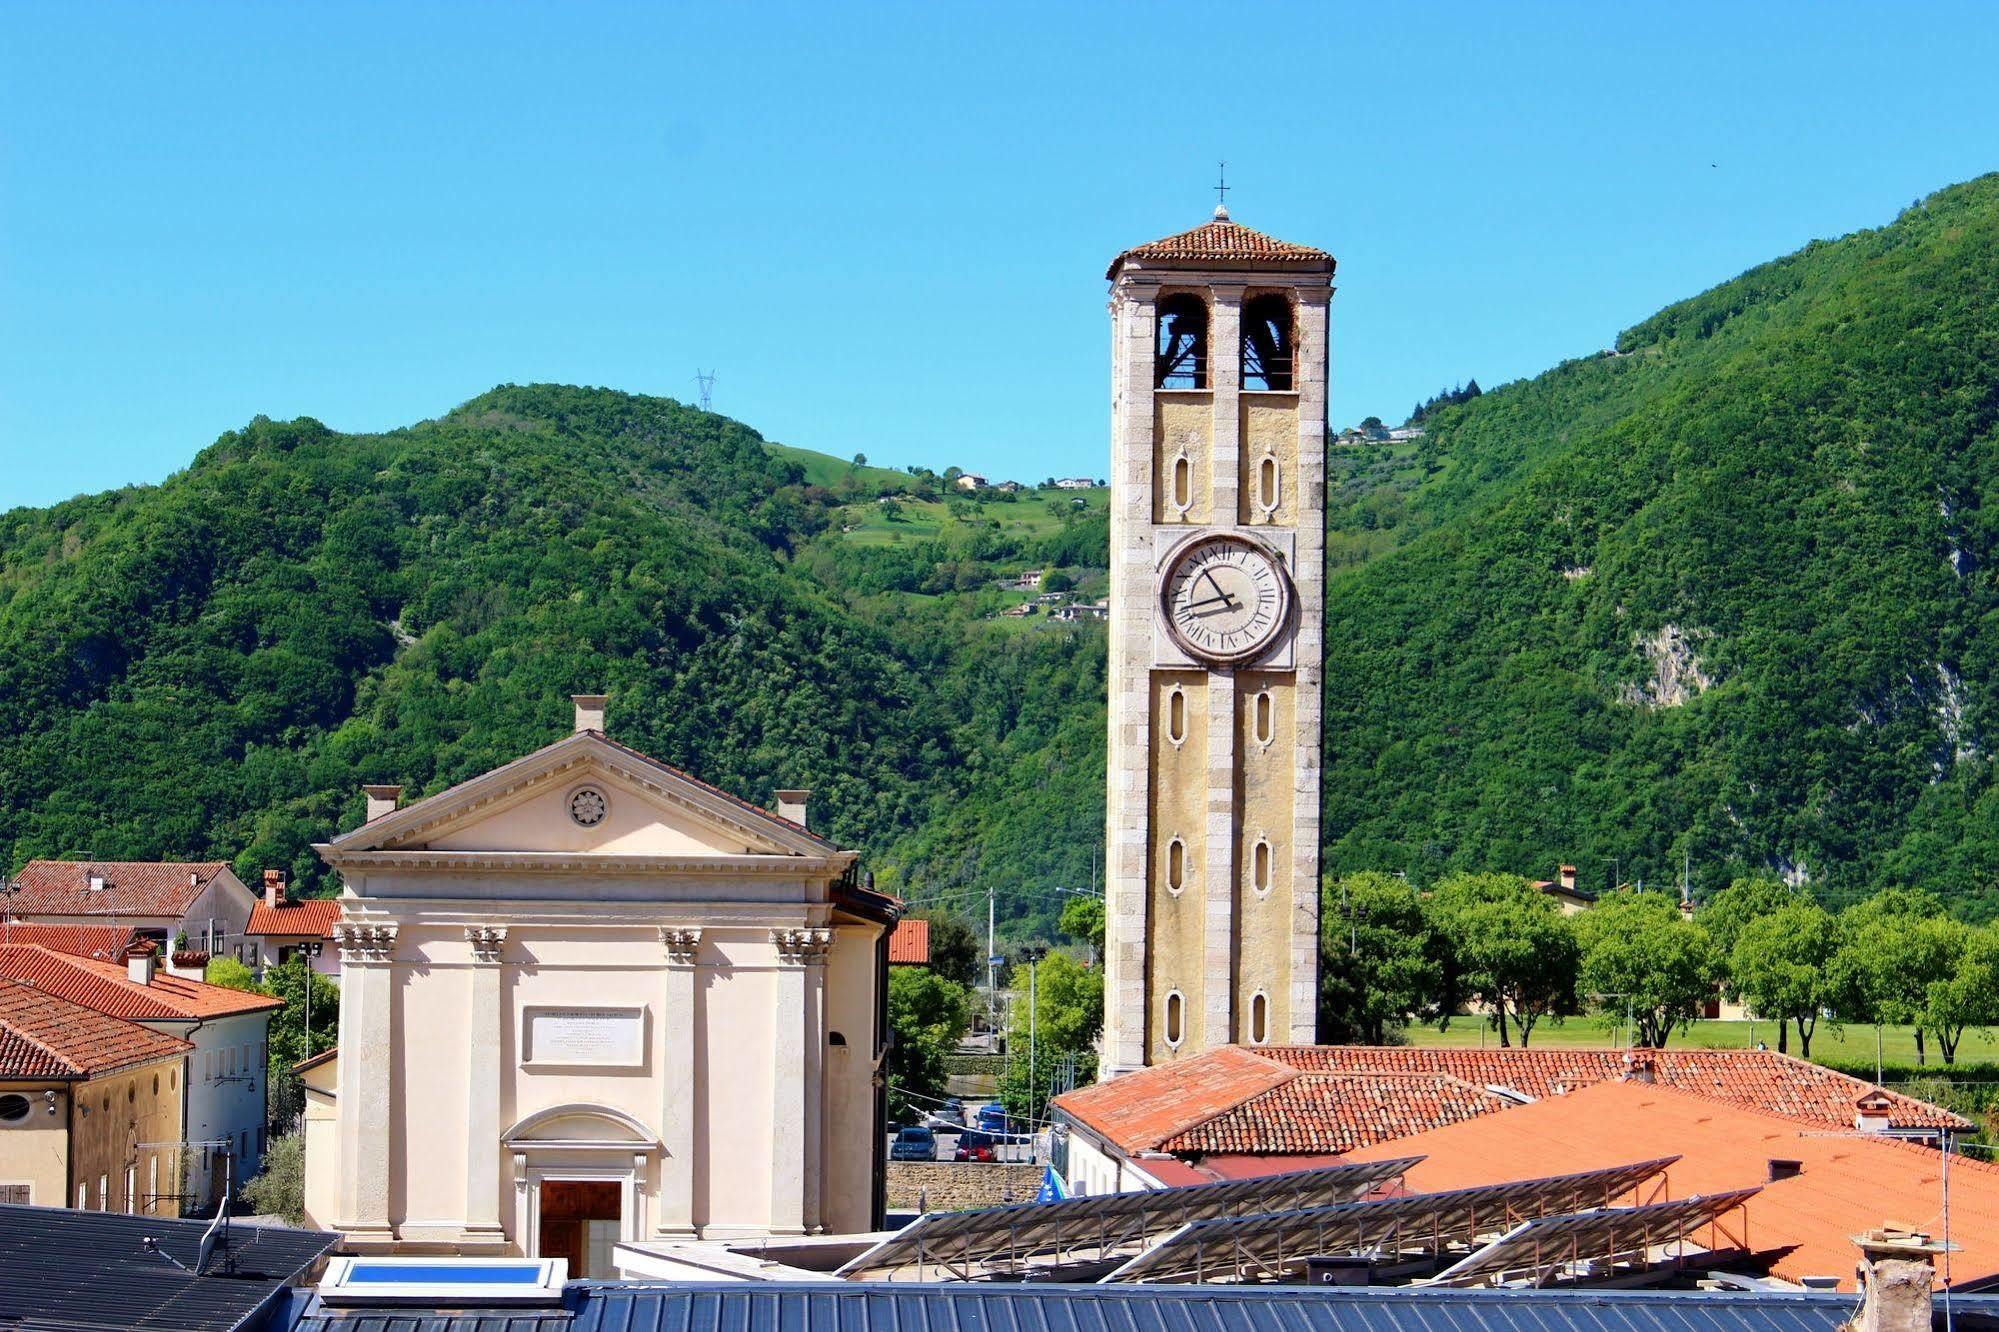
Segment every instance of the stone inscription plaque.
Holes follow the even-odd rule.
[[[644,1009],[634,1007],[534,1007],[524,1011],[523,1062],[534,1065],[639,1067],[644,1061]]]

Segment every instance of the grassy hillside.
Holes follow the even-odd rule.
[[[1328,606],[1329,848],[1333,866],[1404,868],[1419,877],[1458,867],[1550,872],[1557,858],[1582,862],[1585,882],[1677,879],[1684,860],[1705,889],[1752,865],[1794,870],[1835,899],[1883,882],[1926,883],[1982,915],[1999,908],[1999,796],[1992,769],[1999,691],[1999,177],[1942,191],[1882,229],[1812,246],[1663,312],[1621,336],[1615,352],[1575,362],[1436,415],[1418,451],[1351,499],[1395,514],[1391,547],[1335,582]],[[1336,535],[1355,528],[1352,505],[1335,517]]]

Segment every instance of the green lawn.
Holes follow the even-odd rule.
[[[1776,1048],[1776,1028],[1774,1022],[1702,1021],[1669,1039],[1669,1048],[1747,1048],[1754,1040]],[[1536,1026],[1528,1043],[1532,1047],[1622,1046],[1624,1033],[1621,1023],[1613,1031],[1602,1018],[1571,1018],[1556,1026],[1544,1021]],[[1859,1064],[1874,1059],[1876,1047],[1875,1027],[1855,1025],[1837,1029],[1821,1021],[1815,1032],[1810,1051],[1814,1059]],[[1433,1026],[1407,1028],[1405,1035],[1410,1044],[1421,1046],[1460,1047],[1497,1046],[1497,1033],[1478,1018],[1458,1018],[1442,1033]],[[1888,1065],[1912,1065],[1917,1061],[1912,1028],[1901,1026],[1881,1029],[1881,1056]],[[1999,1032],[1974,1030],[1965,1034],[1956,1055],[1959,1063],[1999,1062]],[[1941,1057],[1932,1040],[1928,1049],[1928,1062],[1939,1065]],[[1801,1053],[1794,1030],[1789,1052]]]
[[[908,483],[908,474],[892,469],[870,466],[854,467],[850,461],[810,450],[782,444],[766,442],[765,447],[773,455],[802,465],[807,483],[829,488],[850,475],[868,486],[890,486]]]

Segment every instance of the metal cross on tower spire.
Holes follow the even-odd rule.
[[[1216,188],[1218,196],[1217,213],[1226,215],[1226,193],[1229,188],[1226,184],[1226,161],[1219,163],[1218,182]]]

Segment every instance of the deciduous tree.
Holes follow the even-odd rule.
[[[1747,919],[1737,931],[1728,962],[1733,988],[1756,1014],[1779,1023],[1778,1049],[1787,1052],[1789,1026],[1796,1023],[1803,1057],[1809,1059],[1811,1042],[1819,1016],[1830,1003],[1828,969],[1840,945],[1837,919],[1806,898]]]
[[[1406,881],[1380,872],[1362,872],[1327,881],[1321,893],[1319,1023],[1321,1040],[1383,1044],[1392,1028],[1436,1008],[1443,974],[1420,896]]]
[[[1491,1006],[1502,1046],[1510,1044],[1509,1018],[1525,1048],[1535,1025],[1546,1016],[1561,1012],[1572,1003],[1578,958],[1575,934],[1554,903],[1517,875],[1458,874],[1441,881],[1428,902],[1428,915],[1439,947],[1446,1015],[1464,999],[1478,999]]]
[[[1579,994],[1603,1012],[1629,1014],[1639,1045],[1661,1049],[1672,1032],[1686,1027],[1715,993],[1717,967],[1707,932],[1684,916],[1675,901],[1660,892],[1639,891],[1610,894],[1574,921],[1580,946]]]

